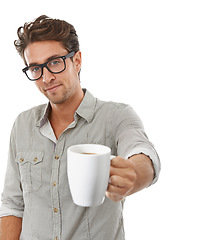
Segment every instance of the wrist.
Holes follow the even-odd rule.
[[[139,191],[151,185],[152,182],[154,178],[154,170],[152,162],[150,158],[144,154],[140,153],[142,154],[137,154],[130,157],[129,160],[133,162],[134,164],[134,170],[137,176],[137,179],[135,184],[134,191],[135,192]]]

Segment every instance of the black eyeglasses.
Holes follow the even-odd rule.
[[[74,51],[64,56],[54,58],[42,64],[28,66],[21,70],[25,73],[29,80],[34,81],[35,81],[41,78],[43,74],[43,68],[45,67],[47,68],[49,72],[56,74],[63,72],[66,68],[66,64],[65,60],[68,58],[72,57],[76,54],[75,53]]]

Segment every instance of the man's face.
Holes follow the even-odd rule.
[[[63,103],[71,97],[78,91],[80,91],[81,88],[79,79],[78,74],[80,70],[81,66],[81,53],[77,52],[73,58],[72,62],[70,58],[65,59],[66,64],[66,68],[63,72],[56,74],[49,72],[44,66],[43,71],[43,76],[39,79],[35,81],[35,83],[39,90],[48,98],[51,103],[55,104],[59,104]],[[60,42],[54,41],[39,41],[34,43],[29,44],[25,50],[24,54],[26,62],[27,62],[28,66],[33,65],[42,64],[52,58],[66,55],[68,52],[63,46]]]

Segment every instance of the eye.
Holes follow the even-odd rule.
[[[48,65],[53,66],[59,65],[62,61],[62,59],[60,58],[56,58],[58,59],[55,59],[51,61],[50,61]]]
[[[40,67],[38,66],[33,66],[28,69],[33,73],[38,73],[36,72],[40,71]]]

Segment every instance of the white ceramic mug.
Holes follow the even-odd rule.
[[[110,172],[110,160],[115,156],[111,156],[111,149],[106,146],[95,144],[81,144],[69,147],[67,151],[67,168],[69,184],[72,197],[74,203],[80,206],[87,207],[93,206],[97,206],[103,203],[105,197],[105,193],[107,189]]]

